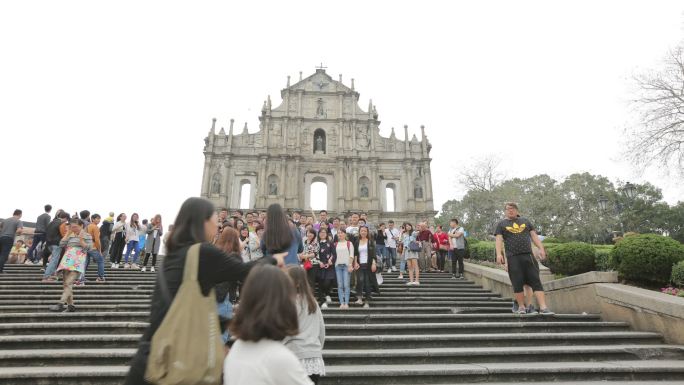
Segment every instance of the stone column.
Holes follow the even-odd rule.
[[[298,117],[302,117],[303,115],[303,108],[302,104],[303,96],[303,92],[302,90],[298,90],[297,97],[298,95]]]
[[[358,178],[359,180],[358,173],[358,159],[353,159],[352,179],[351,188],[352,192],[351,197],[353,200],[353,207],[355,210],[359,208],[359,195]]]
[[[266,176],[266,166],[267,156],[261,156],[259,160],[259,174],[257,178],[257,186],[254,186],[256,194],[256,206],[260,208],[265,208],[266,204],[267,187]]]
[[[434,210],[433,201],[433,196],[432,185],[430,165],[430,161],[429,160],[424,163],[423,170],[425,177],[425,185],[426,183],[425,190],[426,194],[425,195],[426,205],[425,210]]]
[[[211,177],[210,172],[211,158],[212,158],[211,154],[205,154],[205,158],[202,183],[201,192],[201,197],[208,197],[210,190],[210,181]]]
[[[344,183],[345,183],[344,167],[342,158],[338,158],[337,164],[336,183],[336,196],[338,201],[337,208],[338,213],[345,209],[344,199],[345,199]]]
[[[380,202],[379,195],[380,195],[379,188],[379,184],[378,167],[377,162],[374,158],[371,162],[371,184],[370,188],[371,194],[370,193],[371,203],[371,210],[377,210],[382,211],[382,208],[379,203]]]
[[[224,162],[224,166],[226,178],[225,191],[224,207],[230,207],[230,203],[232,195],[233,177],[232,164],[230,155],[227,156]]]
[[[341,120],[344,116],[344,109],[343,94],[341,93],[338,94],[339,108],[339,117]]]

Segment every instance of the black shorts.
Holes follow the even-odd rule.
[[[535,291],[543,291],[543,287],[539,277],[539,267],[536,260],[532,254],[521,254],[508,257],[507,256],[508,272],[513,288],[514,293],[519,293],[523,292],[523,286],[526,285],[530,286]]]

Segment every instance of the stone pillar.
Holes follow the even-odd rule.
[[[339,118],[342,119],[344,118],[344,109],[343,94],[341,93],[338,94],[339,108]]]
[[[425,197],[426,205],[425,207],[426,211],[430,211],[434,209],[433,202],[433,196],[432,185],[430,165],[430,160],[425,161],[423,168],[425,177],[424,179],[426,184],[425,189]]]
[[[210,170],[212,155],[206,153],[205,158],[202,183],[201,194],[202,197],[209,197],[210,187],[210,181],[211,179]]]
[[[371,194],[370,193],[371,203],[371,207],[370,205],[371,210],[377,210],[382,211],[382,208],[379,202],[380,202],[379,195],[380,195],[379,188],[380,181],[379,181],[377,161],[374,158],[371,162],[371,184],[370,188]]]
[[[343,160],[342,158],[338,158],[337,161],[336,184],[336,196],[338,201],[337,208],[338,213],[345,209],[345,200],[344,202],[345,197],[344,184],[345,180]]]
[[[288,138],[289,120],[286,116],[281,122],[281,128],[282,142],[283,148],[287,149],[288,145]]]
[[[351,197],[353,200],[353,209],[359,209],[359,189],[358,182],[359,178],[358,173],[358,159],[353,159],[352,179],[351,188],[352,192]]]
[[[259,173],[257,179],[257,186],[254,186],[256,194],[256,206],[260,208],[266,208],[267,185],[266,176],[266,166],[267,156],[261,156],[259,160]]]
[[[231,198],[232,198],[233,175],[231,157],[230,155],[227,155],[224,164],[225,173],[226,179],[225,190],[224,207],[230,207]]]
[[[298,95],[298,117],[302,117],[303,115],[303,108],[302,104],[303,96],[303,92],[302,90],[298,90],[297,97]]]

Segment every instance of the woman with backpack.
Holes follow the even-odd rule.
[[[111,268],[115,269],[118,268],[122,258],[125,245],[126,245],[126,222],[127,217],[125,213],[122,213],[117,217],[116,222],[113,226],[112,231],[112,236],[113,240],[112,242],[110,254]]]
[[[196,280],[203,296],[207,296],[216,285],[223,282],[245,280],[250,270],[257,262],[244,263],[240,255],[236,253],[227,254],[211,244],[217,232],[218,222],[215,207],[209,200],[202,198],[188,198],[181,206],[166,245],[167,253],[159,270],[151,302],[150,322],[140,341],[138,349],[132,360],[125,384],[146,384],[145,377],[152,338],[163,322],[183,281],[188,253],[193,245],[200,244],[197,263]],[[281,256],[261,258],[259,263],[284,265]],[[194,343],[199,344],[207,352],[211,340],[193,339]],[[168,366],[169,362],[162,362]],[[154,365],[159,366],[157,361]]]
[[[313,294],[313,288],[309,287],[306,271],[300,267],[296,266],[291,266],[286,270],[294,285],[296,293],[296,302],[299,328],[299,332],[296,336],[286,337],[283,341],[285,346],[295,353],[305,371],[314,384],[318,384],[319,378],[325,375],[325,367],[322,355],[322,351],[325,339],[325,326],[323,316]]]
[[[418,262],[419,258],[420,244],[417,240],[418,232],[413,230],[413,226],[407,222],[403,224],[404,231],[402,234],[402,243],[404,247],[404,258],[407,262],[409,275],[409,281],[406,285],[420,285],[419,276],[420,272]],[[415,274],[415,280],[413,279]]]
[[[319,261],[318,279],[320,304],[322,309],[326,309],[331,302],[330,291],[336,278],[335,263],[336,259],[335,246],[330,236],[326,227],[321,227],[318,234],[319,240],[319,253],[318,257]]]
[[[157,257],[160,249],[163,232],[163,228],[161,214],[156,214],[147,228],[147,238],[145,244],[145,255],[141,271],[145,272],[150,255],[152,255],[152,264],[150,270],[151,272],[155,272]]]
[[[346,230],[340,228],[337,234],[338,240],[334,245],[336,258],[335,261],[335,268],[338,287],[338,296],[340,304],[340,309],[349,309],[350,287],[350,276],[353,270],[355,250],[353,243],[346,239]]]

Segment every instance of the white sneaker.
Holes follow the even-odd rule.
[[[420,282],[419,281],[415,281],[414,284],[415,285],[420,285]]]
[[[321,306],[321,309],[326,309],[328,308],[328,304],[327,303],[323,303]]]
[[[115,263],[111,263],[110,268],[115,268]]]
[[[326,296],[326,300],[325,298],[327,304],[333,303],[332,302],[332,300],[330,296]]]
[[[397,270],[397,269],[394,265],[392,268],[393,273],[394,272],[398,271]]]
[[[413,285],[413,282],[406,282],[406,285]]]
[[[139,270],[140,268],[137,264],[133,263],[131,266],[131,269],[134,269]]]
[[[112,269],[118,269],[119,267],[117,263],[112,263]]]
[[[402,274],[399,274],[398,279],[403,279],[404,278]]]
[[[362,299],[359,299],[354,303],[358,305],[363,305],[363,303],[364,303]]]
[[[129,265],[131,264],[125,263],[123,267],[125,269],[130,269],[131,266]]]
[[[151,267],[150,270],[151,272],[155,272],[155,270],[156,272],[155,267]]]
[[[363,308],[369,308],[369,304],[366,302],[363,306]]]
[[[141,270],[141,272],[146,272],[146,267],[142,267]]]

